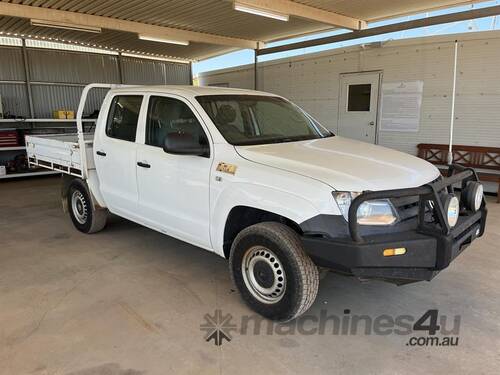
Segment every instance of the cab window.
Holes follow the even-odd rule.
[[[178,133],[189,134],[194,138],[199,140],[200,144],[207,144],[208,140],[198,120],[186,103],[176,99],[167,97],[151,96],[149,102],[146,126],[146,132],[145,143],[152,146],[163,147],[165,137],[170,133]]]
[[[108,116],[106,127],[106,135],[112,138],[118,139],[126,141],[135,142],[138,119],[143,97],[138,95],[118,95],[113,98]]]

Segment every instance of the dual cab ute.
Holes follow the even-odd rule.
[[[365,279],[379,279],[401,284],[430,279],[450,264],[472,241],[484,233],[486,212],[482,186],[473,170],[451,165],[448,177],[442,178],[437,168],[425,161],[401,152],[336,136],[304,111],[284,98],[268,93],[244,90],[182,86],[124,86],[92,84],[84,89],[77,115],[78,135],[26,136],[29,163],[63,172],[62,202],[77,230],[91,234],[104,228],[109,212],[216,253],[228,259],[231,276],[246,303],[257,312],[273,320],[288,321],[304,313],[315,300],[319,284],[319,269],[327,268]],[[94,134],[84,133],[81,118],[88,91],[95,88],[109,88],[96,123]]]

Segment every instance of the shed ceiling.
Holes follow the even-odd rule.
[[[103,1],[82,0],[0,0],[0,33],[42,39],[50,39],[67,43],[80,44],[125,52],[191,60],[200,60],[234,50],[248,47],[252,43],[273,41],[321,31],[330,30],[336,26],[292,15],[287,22],[240,12],[233,9],[233,2],[229,0],[114,0]],[[448,0],[294,0],[287,3],[295,3],[369,22],[440,8],[464,4],[472,1]],[[104,19],[97,17],[91,19],[104,21],[105,25],[100,33],[96,33],[31,26],[29,18],[41,18],[30,14],[33,8],[44,8],[56,11],[65,11],[64,15],[76,15],[86,22],[85,15],[105,17]],[[167,36],[171,34],[185,35],[191,41],[188,46],[177,45],[139,40],[135,26],[157,26],[156,30]],[[116,26],[116,20],[129,21],[124,29]],[[278,0],[286,4],[288,0]],[[266,0],[262,3],[274,3]]]

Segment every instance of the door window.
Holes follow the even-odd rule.
[[[170,133],[182,133],[191,135],[194,138],[199,140],[200,144],[207,144],[207,138],[198,120],[189,107],[182,101],[172,98],[167,97],[151,96],[149,103],[146,127],[146,132],[145,143],[152,146],[163,147],[165,138]]]
[[[368,112],[370,111],[371,91],[371,84],[352,84],[348,86],[348,98],[347,111],[350,112],[358,111]]]
[[[143,98],[142,96],[134,95],[119,95],[114,97],[110,109],[107,121],[106,130],[106,135],[112,138],[133,142],[135,142],[137,125],[140,110]]]

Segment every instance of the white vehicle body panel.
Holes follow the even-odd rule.
[[[137,143],[124,141],[106,136],[106,123],[111,102],[113,96],[112,91],[105,97],[96,127],[94,139],[94,157],[97,173],[100,182],[99,189],[104,199],[106,207],[112,212],[125,217],[137,220],[138,214],[138,192],[137,187],[136,164]],[[140,111],[144,110],[145,105],[144,100]],[[137,94],[133,92],[125,92],[122,94]]]
[[[234,147],[228,144],[224,145],[220,144],[217,148],[217,153],[212,172],[210,195],[211,219],[211,237],[215,251],[222,255],[223,237],[227,216],[234,207],[245,206],[272,212],[288,218],[298,224],[320,213],[335,215],[340,214],[331,193],[332,189],[326,183],[244,159],[236,152]],[[235,175],[216,171],[215,168],[220,161],[238,166]],[[216,182],[216,176],[222,181]]]
[[[158,230],[204,248],[211,248],[210,233],[210,209],[209,205],[210,175],[213,159],[214,149],[210,141],[211,149],[209,158],[188,155],[184,156],[165,153],[161,148],[145,144],[145,136],[146,112],[140,116],[137,132],[137,150],[136,161],[150,165],[150,168],[135,167],[137,175],[138,201],[138,214],[141,221]],[[203,121],[194,107],[182,96],[154,92],[154,96],[167,97],[180,100],[187,104],[202,126],[210,140],[210,134]],[[144,97],[146,102],[150,99],[150,93]]]
[[[327,138],[306,141],[252,146],[240,146],[236,147],[239,154],[248,159],[270,166],[313,178],[326,183],[336,190],[341,191],[351,191],[380,190],[415,187],[420,186],[439,177],[439,171],[435,166],[423,160],[401,152],[370,144],[336,136]]]
[[[341,215],[332,195],[332,190],[347,191],[380,190],[420,186],[437,178],[440,172],[429,163],[410,155],[376,146],[335,136],[317,140],[255,146],[231,146],[224,138],[197,101],[195,96],[208,94],[273,95],[266,93],[237,89],[172,86],[138,86],[111,89],[105,98],[96,127],[94,141],[85,146],[86,161],[78,164],[98,204],[123,217],[224,256],[224,233],[227,217],[233,208],[243,206],[264,210],[283,216],[298,224],[318,215]],[[186,103],[204,128],[210,145],[210,158],[167,154],[161,148],[146,145],[144,141],[145,125],[148,102],[150,95],[174,97]],[[113,96],[118,94],[143,95],[135,143],[109,138],[105,132],[108,110]],[[61,149],[81,147],[85,139],[73,140],[73,146],[61,145],[62,141],[53,136],[51,141],[46,141],[46,137],[26,137],[33,146],[27,154],[37,161],[53,158],[61,160],[69,156],[60,157]],[[216,170],[220,162],[236,165],[236,172],[232,174]],[[150,168],[137,167],[137,161],[149,164]],[[96,155],[97,151],[105,153],[105,157]]]
[[[58,167],[69,169],[76,169],[80,170],[82,168],[81,155],[79,148],[77,134],[60,134],[58,135],[46,135],[26,136],[26,149],[28,157],[38,156],[39,159],[48,163],[56,164]],[[87,145],[87,156],[89,160],[89,169],[95,168],[93,161],[92,149],[93,139],[92,133],[85,135],[85,142]]]

